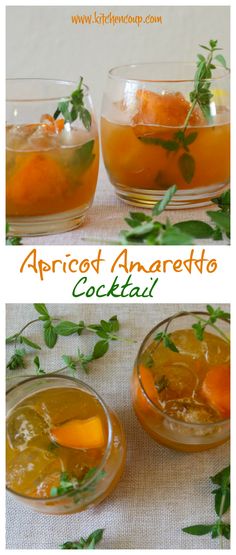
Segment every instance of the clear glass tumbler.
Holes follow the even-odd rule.
[[[230,421],[228,413],[219,413],[212,404],[213,394],[207,401],[204,395],[210,376],[213,381],[214,395],[224,399],[224,384],[219,384],[219,375],[225,375],[228,381],[230,350],[228,337],[229,331],[229,321],[219,320],[218,330],[208,328],[202,341],[197,339],[193,331],[192,325],[208,318],[209,314],[202,312],[182,312],[161,322],[151,330],[144,340],[140,348],[135,363],[131,383],[131,391],[134,410],[139,421],[143,428],[156,442],[168,447],[182,451],[200,451],[215,447],[227,441],[230,433]],[[178,352],[160,342],[160,335],[164,331],[178,348]]]
[[[8,491],[19,501],[38,511],[53,514],[63,514],[79,512],[96,505],[106,498],[117,484],[122,474],[125,465],[126,445],[124,434],[119,420],[115,413],[109,408],[92,388],[80,381],[71,377],[54,375],[54,376],[33,377],[11,388],[7,393],[7,465],[6,463]],[[50,442],[50,438],[44,429],[45,423],[51,422],[51,415],[57,421],[70,419],[72,413],[77,411],[78,403],[80,412],[84,419],[88,410],[98,414],[103,425],[106,441],[100,463],[96,464],[93,474],[87,473],[80,485],[76,484],[72,490],[61,494],[51,495],[51,485],[55,475],[59,473],[58,466],[61,462],[66,465],[63,472],[70,468],[80,472],[80,466],[86,465],[89,457],[94,461],[98,459],[98,448],[92,448],[88,451],[68,448],[65,453],[61,447]],[[74,397],[79,395],[78,400],[71,402],[71,392]],[[12,484],[16,484],[16,489],[12,488]],[[37,496],[31,492],[37,491]],[[93,415],[90,421],[95,420]],[[29,494],[27,488],[31,488]]]
[[[183,208],[207,205],[213,197],[218,196],[229,183],[230,162],[229,71],[221,67],[214,69],[214,78],[200,82],[212,93],[207,113],[196,104],[190,102],[190,94],[194,87],[194,77],[196,70],[196,65],[189,63],[176,63],[149,63],[123,66],[114,68],[109,71],[106,89],[103,98],[101,128],[102,149],[106,169],[111,182],[120,198],[131,204],[142,207],[153,207],[156,202],[162,199],[165,191],[172,185],[176,185],[177,191],[168,208]]]
[[[83,107],[89,111],[91,118],[91,126],[87,129],[79,117],[70,124],[60,115],[57,119],[53,117],[61,100],[67,101],[78,85],[73,82],[42,79],[8,79],[7,83],[6,96],[6,209],[7,219],[10,225],[10,234],[29,235],[44,235],[71,230],[81,224],[93,200],[97,182],[99,159],[99,144],[96,124],[90,92],[86,85],[82,85]]]

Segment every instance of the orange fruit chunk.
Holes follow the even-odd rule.
[[[105,437],[102,423],[99,417],[95,416],[88,419],[81,420],[75,419],[66,422],[60,426],[51,429],[51,436],[61,446],[79,449],[92,449],[105,447]]]
[[[159,398],[157,390],[155,386],[154,378],[150,370],[146,366],[141,365],[139,369],[140,373],[141,381],[144,390],[149,399],[155,404],[158,404]],[[137,402],[139,407],[142,412],[149,412],[151,407],[141,388],[139,383],[137,391]]]
[[[64,128],[64,119],[62,118],[60,118],[56,120],[49,114],[43,114],[41,117],[41,124],[43,124],[45,129],[49,132],[54,132],[58,133],[62,131]]]
[[[50,132],[55,132],[55,131],[59,133],[60,132],[64,129],[64,119],[60,118],[61,119],[55,120],[51,123],[53,124],[46,124],[47,130]]]
[[[138,110],[133,119],[134,124],[144,123],[145,124],[156,124],[166,126],[180,126],[184,124],[186,117],[191,106],[190,104],[180,92],[172,93],[159,94],[151,91],[139,89],[136,94],[138,105]],[[194,109],[189,121],[190,126],[200,123],[201,117],[198,110]]]
[[[27,155],[25,162],[15,173],[9,183],[9,195],[11,190],[11,193],[14,201],[19,204],[33,204],[42,201],[51,201],[59,195],[60,195],[68,189],[68,183],[59,164],[51,157],[40,153],[36,153]]]
[[[155,404],[158,400],[158,394],[157,390],[155,386],[154,378],[150,370],[146,367],[141,365],[140,368],[140,375],[142,384],[145,391],[150,400],[154,402]]]
[[[230,415],[230,368],[228,364],[223,364],[218,366],[213,367],[208,371],[202,384],[202,393],[207,400],[211,406],[218,410],[224,418],[228,418]]]

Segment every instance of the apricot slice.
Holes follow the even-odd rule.
[[[43,114],[41,117],[41,123],[44,124],[44,129],[45,129],[49,132],[54,133],[52,132],[60,133],[64,128],[64,119],[62,118],[60,118],[56,120],[51,115],[47,114]]]
[[[105,447],[105,437],[102,423],[99,417],[95,416],[88,419],[81,420],[75,419],[66,422],[60,426],[51,429],[51,436],[59,445],[76,449],[92,449]]]
[[[148,368],[141,364],[140,369],[140,375],[143,388],[149,399],[155,404],[157,404],[159,400],[158,392],[155,386],[154,378],[151,372]],[[137,394],[137,403],[141,412],[145,412],[149,411],[151,407],[149,403],[142,390],[140,385],[138,385]]]
[[[219,411],[223,418],[228,418],[230,415],[230,367],[226,364],[215,366],[208,371],[202,384],[202,393],[212,407]]]
[[[179,126],[183,125],[191,105],[180,92],[172,93],[159,94],[151,91],[139,89],[136,94],[138,105],[138,110],[133,119],[133,124],[138,124],[142,123],[147,124],[156,124],[166,126]],[[189,125],[195,125],[200,123],[201,117],[198,110],[194,109],[189,121]]]
[[[150,370],[146,367],[142,365],[140,367],[140,375],[142,384],[145,391],[148,397],[155,403],[158,399],[158,393],[155,386],[154,378]]]
[[[66,179],[60,166],[52,157],[39,153],[29,154],[25,160],[25,161],[14,174],[9,182],[9,196],[11,194],[15,203],[22,205],[27,204],[32,204],[45,201],[51,201],[59,195],[66,191],[68,187],[67,179]]]

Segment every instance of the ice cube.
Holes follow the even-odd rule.
[[[45,433],[46,433],[48,427],[42,416],[39,415],[34,409],[29,406],[24,406],[14,410],[10,415],[7,420],[7,435],[10,446],[14,449],[23,450],[27,447],[30,441],[36,437]]]
[[[188,397],[192,395],[198,384],[198,378],[194,368],[194,363],[190,364],[182,363],[175,363],[166,365],[162,364],[155,375],[155,384],[161,401],[165,401],[173,399],[182,398]]]
[[[54,487],[58,487],[60,483],[60,478],[61,472],[59,469],[58,471],[52,472],[46,475],[40,482],[36,487],[35,489],[36,490],[31,492],[32,496],[34,494],[35,497],[46,498],[50,497],[51,488]]]
[[[28,144],[31,150],[41,150],[45,151],[46,150],[50,150],[54,148],[56,148],[58,141],[58,136],[56,132],[50,131],[48,129],[48,125],[44,124],[40,124],[35,126],[33,133],[29,136],[28,140]]]
[[[167,402],[165,406],[164,412],[170,416],[179,420],[192,424],[196,423],[201,424],[211,423],[219,420],[219,416],[215,410],[209,406],[203,403],[200,403],[192,398],[185,398],[181,399],[178,399]]]
[[[216,365],[228,363],[230,359],[230,349],[229,344],[225,341],[219,340],[219,337],[212,334],[211,337],[211,341],[207,342],[207,344],[204,355],[206,360],[208,364],[212,365]]]
[[[41,481],[43,476],[47,475],[51,469],[51,465],[55,460],[55,454],[45,449],[46,450],[36,447],[28,447],[23,451],[18,453],[7,465],[7,486],[14,491],[29,495],[37,488]]]
[[[6,138],[6,144],[8,149],[14,150],[18,150],[23,151],[28,149],[27,141],[29,136],[31,135],[34,129],[35,128],[31,125],[13,125],[7,127]]]

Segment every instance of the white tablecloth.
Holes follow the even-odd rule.
[[[121,324],[120,334],[135,339],[137,343],[127,343],[113,342],[107,354],[91,365],[91,373],[87,376],[80,371],[79,377],[92,386],[118,414],[124,426],[128,447],[126,468],[124,474],[115,491],[99,506],[83,513],[66,516],[49,516],[34,512],[30,509],[19,504],[8,494],[7,499],[7,549],[48,549],[57,548],[62,542],[78,540],[82,536],[86,537],[97,528],[105,528],[104,537],[99,547],[106,549],[136,549],[140,548],[185,549],[219,549],[219,540],[212,540],[209,535],[200,537],[185,534],[180,530],[185,526],[200,523],[212,523],[214,518],[214,500],[211,494],[212,486],[208,478],[229,464],[229,444],[204,452],[187,454],[173,451],[158,445],[142,430],[135,416],[131,405],[129,384],[132,368],[139,345],[148,331],[163,318],[181,309],[180,305],[108,305],[47,305],[53,315],[74,321],[82,319],[90,323],[117,314]],[[61,367],[61,354],[75,355],[79,344],[85,353],[94,338],[85,336],[60,337],[53,351],[46,348],[40,354],[41,366],[49,371]],[[36,314],[32,305],[7,305],[7,335],[13,334]],[[41,324],[36,324],[30,329],[28,337],[42,345]],[[24,373],[34,372],[30,363]],[[7,348],[7,359],[11,356],[12,346]],[[224,539],[224,547],[229,548],[229,542]],[[9,371],[8,375],[14,375],[13,371]]]

